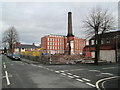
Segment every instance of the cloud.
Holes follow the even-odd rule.
[[[98,5],[99,5],[103,8],[109,8],[116,16],[117,11],[116,7],[117,3],[78,3],[80,2],[74,3],[68,3],[70,2],[62,3],[55,3],[51,2],[47,3],[28,3],[30,2],[19,3],[5,2],[7,3],[3,3],[3,7],[2,8],[3,12],[2,14],[3,16],[2,21],[4,29],[4,30],[8,28],[10,26],[14,26],[17,30],[19,33],[21,43],[22,42],[31,43],[35,42],[34,43],[40,44],[40,38],[44,36],[50,34],[67,35],[67,18],[68,20],[67,14],[70,10],[72,13],[73,27],[73,31],[75,35],[76,36],[82,38],[86,37],[85,36],[84,29],[82,28],[83,22],[81,21],[86,19],[86,17],[91,9],[92,8]],[[114,8],[114,12],[113,10]]]

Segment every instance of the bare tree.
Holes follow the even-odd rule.
[[[98,7],[93,9],[92,10],[89,14],[85,21],[82,22],[84,22],[84,26],[86,29],[86,30],[88,37],[92,37],[94,38],[95,52],[95,62],[93,63],[98,64],[98,62],[100,55],[100,48],[102,36],[105,32],[110,30],[113,29],[114,23],[114,18],[113,18],[111,13],[108,12],[108,10],[104,10]]]
[[[13,48],[13,44],[19,40],[18,35],[18,33],[14,27],[13,26],[9,28],[8,27],[8,31],[7,29],[3,34],[3,39],[1,40],[5,43],[8,43],[9,47],[8,49],[10,53],[11,52],[12,53]]]

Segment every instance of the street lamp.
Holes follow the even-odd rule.
[[[119,57],[118,53],[119,55],[118,44],[118,38],[120,35],[116,35],[116,41],[115,39],[116,43],[116,62],[118,62],[118,57],[119,59],[118,55]]]

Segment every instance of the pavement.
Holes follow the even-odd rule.
[[[119,69],[119,67],[117,63],[110,63],[97,65],[91,64],[85,64],[67,65],[47,65],[41,64],[37,62],[31,61],[28,63],[29,60],[25,59],[23,59],[20,61],[14,61],[10,59],[5,56],[2,56],[2,68],[3,66],[2,73],[2,87],[5,88],[71,88],[76,90],[77,88],[84,89],[89,89],[96,90],[96,89],[100,90],[108,88],[120,89],[118,83],[119,83],[118,81],[120,77]],[[112,83],[113,82],[115,83]]]
[[[21,62],[22,61],[29,64],[41,64],[39,62],[30,60],[23,58],[21,58]]]

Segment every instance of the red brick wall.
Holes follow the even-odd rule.
[[[65,51],[67,46],[67,37],[61,37],[57,36],[59,37],[50,36],[46,36],[42,38],[41,41],[41,45],[45,50],[46,48],[46,53],[50,53],[48,52],[51,51],[51,50],[56,53],[61,53],[62,55]],[[75,54],[80,54],[85,46],[86,44],[86,40],[85,39],[75,38],[74,41],[74,45],[75,51],[74,49]]]
[[[75,54],[79,54],[83,52],[83,48],[84,48],[86,44],[86,40],[85,39],[75,38],[74,41],[74,50]]]

